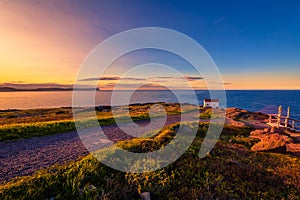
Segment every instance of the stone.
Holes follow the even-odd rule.
[[[270,132],[270,128],[264,128],[264,132],[266,133]]]
[[[286,151],[286,145],[290,143],[292,143],[292,139],[287,136],[278,134],[279,133],[275,133],[275,134],[266,135],[263,137],[258,138],[261,140],[261,141],[253,146],[251,149],[251,150],[256,152],[259,151],[272,152],[281,153],[285,153]]]
[[[150,192],[144,192],[140,194],[140,196],[142,200],[151,200]]]
[[[271,133],[275,133],[276,128],[275,127],[271,127],[270,132]]]
[[[250,131],[250,135],[260,135],[265,133],[264,130],[258,129],[256,130],[255,130],[251,132]]]

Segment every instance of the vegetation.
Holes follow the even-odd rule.
[[[40,122],[21,124],[4,125],[0,127],[0,141],[13,140],[24,138],[36,137],[50,135],[54,134],[63,133],[76,130],[75,124],[73,120],[59,120],[61,121]],[[115,123],[115,118],[111,117],[105,118],[98,118],[99,125],[109,125]],[[94,126],[91,119],[79,122],[81,128],[88,128]],[[133,121],[144,120],[149,119],[149,115],[143,114],[131,117]],[[119,117],[122,122],[130,121],[128,117]]]
[[[231,126],[226,126],[218,143],[208,156],[202,159],[198,159],[198,153],[202,142],[208,128],[208,124],[200,124],[198,133],[189,149],[176,161],[167,167],[153,172],[146,172],[141,174],[127,173],[114,170],[100,163],[93,156],[88,156],[76,161],[60,166],[56,166],[38,172],[32,176],[18,178],[0,186],[0,199],[49,199],[53,197],[57,199],[139,199],[139,192],[150,191],[152,199],[299,199],[300,193],[300,159],[287,155],[268,153],[254,153],[249,150],[249,146],[256,140],[246,139],[250,132],[251,128],[242,128]],[[163,130],[160,134],[146,138],[142,138],[116,143],[119,147],[131,151],[137,152],[152,151],[166,144],[174,137],[177,124]]]
[[[200,115],[200,119],[213,119],[224,118],[225,113],[224,112],[226,111],[219,109],[214,109],[214,113],[212,113],[212,109],[210,108],[202,108],[201,111]],[[198,117],[197,115],[196,117]]]
[[[12,140],[56,134],[76,130],[72,110],[71,108],[52,108],[48,109],[15,110],[6,110],[0,112],[0,141]],[[125,122],[130,120],[130,117],[135,121],[142,120],[146,120],[150,119],[149,110],[153,104],[150,103],[146,104],[142,104],[129,106],[130,116],[124,118],[124,111],[127,107],[121,106],[115,108],[116,117],[121,121]],[[112,114],[111,109],[100,111],[96,111],[97,118],[100,125],[107,125],[115,123],[115,119]],[[161,103],[164,107],[168,115],[173,115],[181,113],[181,109],[179,104],[169,104]],[[83,117],[86,116],[88,117],[91,112],[95,113],[94,109],[83,108],[79,108],[74,111],[76,112],[80,112]],[[197,109],[194,105],[185,104],[182,109],[187,112]],[[94,125],[87,119],[81,122],[83,129]],[[153,116],[158,118],[159,115]]]

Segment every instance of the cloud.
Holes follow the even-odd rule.
[[[86,81],[93,81],[106,80],[107,81],[120,80],[120,77],[116,76],[112,77],[103,77],[99,78],[95,77],[97,78],[90,78],[82,79],[78,80],[83,82]]]
[[[68,88],[73,87],[73,84],[67,84],[49,83],[23,83],[7,82],[3,82],[5,83],[0,83],[0,87],[9,87],[17,89],[29,89],[46,88]]]
[[[152,78],[163,79],[174,79],[176,77],[163,76],[161,77],[154,77]]]
[[[169,86],[173,88],[177,88],[182,89],[183,87],[180,83],[186,82],[190,82],[200,80],[204,79],[203,78],[199,76],[164,76],[148,77],[144,78],[136,77],[123,77],[111,75],[109,76],[105,76],[98,78],[97,77],[91,78],[82,79],[79,81],[100,81],[99,84],[100,89],[109,90],[115,89],[115,88],[117,84],[118,89],[121,90],[125,90],[137,88],[141,83],[145,84],[141,87],[144,90],[165,90],[166,88],[160,85],[160,83],[164,83]]]
[[[210,82],[211,84],[218,85],[231,85],[233,83],[227,82],[221,82],[223,83],[215,82]]]
[[[147,79],[143,78],[136,78],[134,77],[122,78],[118,76],[109,76],[107,77],[93,78],[89,78],[78,80],[81,81],[97,81],[101,80],[108,81],[125,80],[132,81],[143,81]]]
[[[102,88],[100,89],[105,88],[112,88],[116,86],[116,83],[108,83],[104,85],[99,86]]]
[[[168,88],[159,84],[156,84],[152,83],[150,84],[146,84],[140,87],[139,90],[169,90]]]
[[[141,86],[139,85],[141,84],[129,83],[122,83],[118,84],[112,83],[108,83],[100,87],[100,89],[109,89],[109,90],[113,89],[113,90],[117,88],[114,88],[117,84],[118,88],[118,89],[125,90],[129,90],[133,89],[140,90],[167,90],[167,88],[166,87],[159,84],[152,83],[148,83]]]
[[[121,78],[121,80],[128,80],[139,81],[143,81],[148,79],[142,78]]]
[[[194,77],[190,76],[186,76],[183,78],[189,81],[201,80],[204,78],[202,77]]]
[[[152,77],[146,78],[130,77],[126,77],[124,78],[117,76],[103,76],[105,77],[96,78],[98,77],[82,79],[78,80],[83,82],[88,81],[97,81],[101,80],[108,81],[122,80],[133,81],[142,81],[158,79],[178,80],[180,80],[184,79],[190,81],[200,80],[204,78],[200,77],[196,77],[190,76],[179,77],[165,76]],[[159,82],[164,82],[161,80],[159,80]]]
[[[204,78],[200,77],[196,77],[190,76],[179,77],[165,76],[159,76],[157,77],[151,77],[151,79],[161,79],[176,80],[182,80],[184,79],[190,81],[200,80]]]

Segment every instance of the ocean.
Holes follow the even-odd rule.
[[[227,107],[237,107],[252,111],[267,113],[276,113],[279,105],[282,105],[284,113],[289,105],[291,109],[291,116],[300,120],[300,90],[226,90],[227,103]],[[72,105],[72,91],[66,91],[64,92],[0,92],[0,110],[9,109],[19,109],[42,108],[64,107],[68,107]],[[135,91],[130,99],[130,103],[161,102],[178,102],[176,97],[171,91]],[[205,90],[196,90],[197,100],[187,91],[177,91],[178,95],[185,103],[189,103],[202,105],[203,99],[205,98],[209,98],[209,92]],[[97,91],[95,99],[97,105],[110,105],[111,91]],[[122,96],[128,95],[129,91],[117,91],[115,94],[120,96],[116,103],[120,105],[126,105],[127,103]],[[82,91],[82,95],[85,95],[85,91]]]

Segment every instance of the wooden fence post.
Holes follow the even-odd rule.
[[[293,119],[292,124],[292,129],[295,130],[295,121]]]
[[[288,126],[290,115],[290,107],[288,107],[286,119],[285,117],[285,128],[288,128]]]
[[[282,109],[282,107],[281,104],[278,108],[278,112],[277,121],[277,128],[279,128],[281,119]]]

